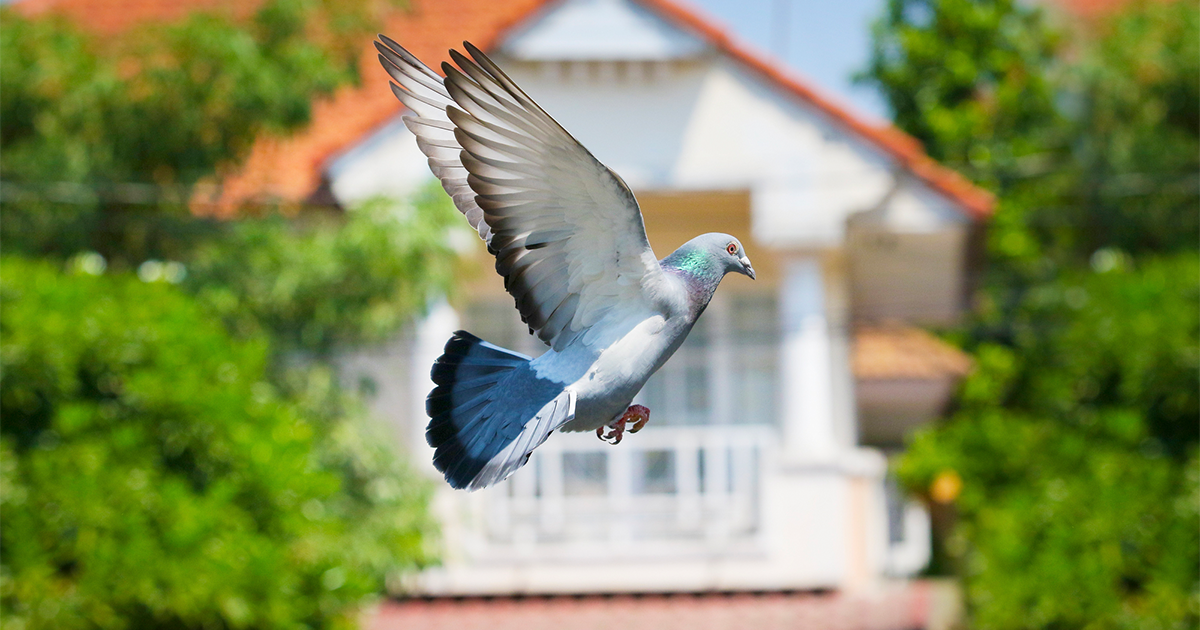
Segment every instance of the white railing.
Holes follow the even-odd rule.
[[[536,450],[530,463],[502,485],[480,493],[476,506],[476,539],[490,554],[557,557],[683,554],[733,552],[755,548],[760,528],[760,490],[764,461],[777,438],[771,426],[720,426],[648,428],[612,447],[590,434],[557,434]]]

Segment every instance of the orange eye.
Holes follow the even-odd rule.
[[[736,255],[738,250],[736,243],[731,243],[726,248],[727,252],[731,255]]]

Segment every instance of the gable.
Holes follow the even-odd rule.
[[[699,38],[680,29],[644,7],[629,0],[565,0],[533,17],[526,25],[517,28],[507,35],[499,47],[499,52],[515,59],[531,61],[593,60],[664,60],[694,57],[706,50],[706,43]]]

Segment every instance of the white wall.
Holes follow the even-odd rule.
[[[948,203],[912,177],[896,178],[894,161],[817,110],[714,52],[690,59],[667,61],[577,61],[531,62],[498,56],[498,61],[527,92],[602,161],[619,173],[635,190],[718,189],[752,190],[753,234],[759,242],[783,248],[837,247],[842,243],[847,217],[891,204],[896,227],[928,229],[928,224],[960,221]],[[398,122],[385,126],[360,145],[334,159],[327,168],[335,196],[344,203],[379,194],[402,195],[430,176],[409,132]]]

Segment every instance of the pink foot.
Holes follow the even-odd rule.
[[[646,407],[642,405],[632,405],[626,411],[622,417],[627,421],[634,420],[633,426],[629,429],[630,433],[637,433],[646,425],[650,418],[650,410]]]
[[[619,444],[622,439],[627,423],[634,422],[630,428],[630,433],[635,433],[641,430],[649,420],[649,409],[641,405],[632,405],[621,415],[608,424],[600,427],[596,431],[598,438],[613,445]]]

